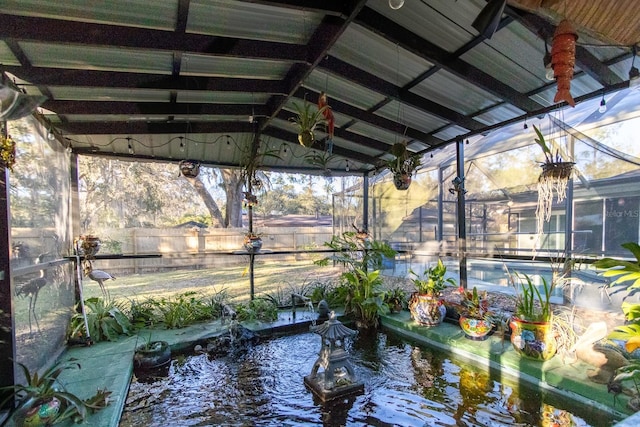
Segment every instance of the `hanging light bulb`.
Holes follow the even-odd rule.
[[[47,139],[51,141],[53,141],[55,139],[55,135],[52,129],[50,127],[47,134]]]
[[[526,120],[527,120],[525,117],[524,126],[523,124],[523,129],[526,129],[524,130],[528,129],[528,125]]]
[[[345,171],[348,172],[350,171],[349,163],[348,159],[346,162],[346,166]]]
[[[128,144],[128,153],[132,155],[135,154],[131,141],[131,138],[129,137],[127,138]]]
[[[605,113],[607,110],[606,102],[604,97],[604,93],[598,109],[598,112],[601,114]]]
[[[397,10],[401,8],[404,4],[404,0],[389,0],[389,7],[394,10]]]
[[[180,141],[179,148],[180,146],[180,151],[183,152],[185,151],[185,145],[183,141],[184,137],[179,137]]]

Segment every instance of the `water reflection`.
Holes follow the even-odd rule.
[[[132,383],[121,426],[140,426],[153,419],[153,425],[287,425],[340,426],[344,425],[401,426],[566,426],[611,425],[613,420],[581,418],[582,409],[577,406],[554,407],[550,398],[519,384],[496,380],[494,373],[455,359],[441,352],[383,333],[359,334],[350,348],[351,360],[357,375],[365,384],[365,393],[322,403],[303,385],[303,378],[311,369],[321,345],[316,334],[306,333],[299,335],[272,339],[230,356],[195,355],[186,357],[182,364],[173,360],[169,377],[152,384]]]

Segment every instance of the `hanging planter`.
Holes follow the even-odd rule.
[[[545,156],[545,162],[541,164],[542,171],[539,177],[537,186],[538,196],[536,215],[537,225],[536,230],[539,237],[544,232],[544,223],[550,220],[553,202],[555,197],[557,203],[561,203],[566,197],[566,190],[567,184],[571,176],[575,163],[564,161],[557,150],[554,156],[549,148],[541,131],[534,125],[533,127],[536,133],[537,137],[535,141],[541,148]]]
[[[395,143],[388,152],[396,157],[395,158],[387,162],[387,168],[392,172],[394,185],[399,190],[407,190],[411,184],[413,172],[421,165],[421,156],[416,154],[412,154],[407,150],[406,141],[402,143]]]
[[[182,160],[179,164],[180,171],[182,175],[188,178],[196,178],[199,173],[200,164],[198,162],[190,160]]]
[[[81,251],[82,251],[81,255],[83,255],[88,258],[95,257],[101,246],[101,241],[99,237],[91,235],[87,235],[79,237]]]
[[[7,168],[11,171],[13,171],[13,166],[15,163],[16,147],[15,143],[10,136],[0,135],[0,164]]]
[[[248,252],[254,253],[260,251],[263,242],[260,236],[254,233],[249,233],[245,236],[243,245],[245,250]]]
[[[329,108],[328,105],[318,108],[314,105],[305,101],[301,107],[297,103],[293,103],[297,116],[290,119],[298,126],[298,142],[305,147],[309,147],[313,146],[315,139],[314,130],[319,124],[326,123],[324,112]]]

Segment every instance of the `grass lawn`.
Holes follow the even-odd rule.
[[[195,270],[187,269],[153,273],[136,274],[125,276],[119,276],[114,280],[105,281],[105,286],[112,299],[130,299],[143,300],[151,297],[156,298],[169,297],[187,292],[193,292],[205,296],[210,296],[225,289],[232,303],[247,302],[250,298],[250,285],[248,265],[239,265],[220,268]],[[284,292],[289,295],[292,291],[299,293],[312,282],[325,282],[336,280],[341,272],[339,268],[315,266],[311,261],[271,262],[256,262],[254,269],[254,282],[255,296]],[[84,288],[85,298],[101,297],[102,293],[97,283],[85,277]]]

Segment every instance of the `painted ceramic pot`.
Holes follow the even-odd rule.
[[[511,321],[510,326],[512,331],[511,336],[511,342],[516,352],[522,356],[533,359],[543,361],[550,359],[556,354],[557,346],[551,322],[528,322],[515,317]]]
[[[14,417],[15,423],[16,426],[29,427],[34,427],[47,426],[53,424],[58,416],[60,411],[61,403],[59,399],[54,397],[49,399],[33,401],[33,404],[29,404],[24,408],[17,411]]]
[[[261,249],[262,245],[262,240],[260,237],[256,237],[248,238],[249,237],[245,238],[244,247],[247,252],[257,252]]]
[[[81,237],[81,245],[82,253],[87,257],[91,257],[95,256],[98,252],[100,248],[101,244],[101,240],[95,236],[88,235]]]
[[[194,178],[198,176],[199,172],[200,165],[198,162],[189,160],[184,160],[179,163],[180,172],[181,172],[183,176],[190,178]]]
[[[421,325],[430,327],[440,325],[444,319],[446,314],[446,308],[439,297],[426,294],[417,294],[416,292],[413,296],[409,304],[412,319]]]
[[[412,180],[411,174],[403,173],[394,173],[394,177],[393,181],[396,188],[396,189],[401,190],[407,190],[411,184]]]
[[[478,319],[461,315],[459,319],[459,324],[464,333],[467,338],[475,340],[482,340],[486,339],[488,335],[491,331],[493,327],[491,323],[483,319]]]

